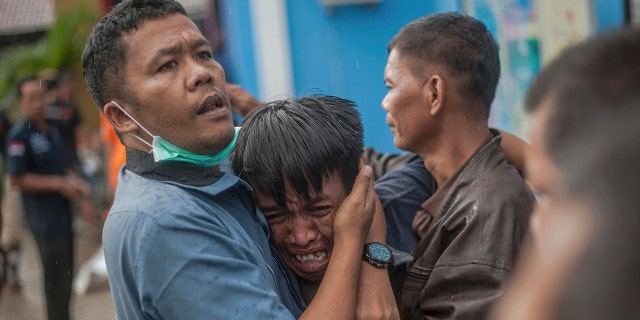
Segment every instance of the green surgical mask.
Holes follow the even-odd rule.
[[[154,139],[151,144],[133,133],[134,137],[150,147],[154,157],[154,162],[167,161],[173,161],[184,162],[204,167],[212,167],[217,165],[222,161],[229,156],[235,145],[241,127],[235,127],[234,136],[232,140],[223,150],[216,154],[208,155],[196,154],[178,147],[172,144],[161,137],[152,134],[116,102],[112,101],[119,109],[133,121],[144,131]]]

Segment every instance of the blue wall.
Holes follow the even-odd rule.
[[[387,152],[398,151],[393,144],[393,137],[385,121],[385,113],[380,106],[386,91],[383,80],[383,73],[387,55],[386,46],[394,34],[406,23],[426,14],[438,11],[457,9],[446,5],[456,1],[385,0],[374,6],[340,6],[329,12],[318,0],[298,1],[286,1],[290,24],[290,35],[295,91],[299,95],[315,93],[331,94],[356,101],[363,116],[365,135],[365,144]]]
[[[296,95],[319,93],[335,95],[356,101],[363,116],[365,132],[365,144],[387,152],[398,152],[393,143],[393,137],[385,123],[385,114],[379,105],[386,92],[383,81],[383,72],[387,57],[386,46],[391,37],[406,23],[428,13],[460,10],[460,0],[384,0],[376,6],[342,6],[330,11],[322,6],[320,0],[286,0],[289,24],[294,90]],[[221,17],[226,30],[226,44],[230,62],[227,71],[231,78],[255,95],[259,95],[257,82],[250,14],[249,0],[221,0]],[[595,31],[600,32],[623,24],[623,0],[594,0]]]
[[[612,28],[618,27],[624,23],[624,0],[594,0],[593,5],[594,15],[596,27],[596,32],[602,32]]]
[[[254,95],[258,96],[258,88],[254,55],[253,35],[252,31],[251,16],[249,5],[249,0],[221,0],[219,8],[219,16],[225,32],[224,47],[225,45],[224,60],[224,66],[228,81],[240,84],[246,90]]]

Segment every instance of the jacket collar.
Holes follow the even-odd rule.
[[[443,186],[438,188],[434,194],[421,205],[423,210],[418,211],[411,226],[417,235],[424,235],[432,221],[437,221],[443,212],[447,212],[459,189],[466,187],[477,178],[476,173],[487,167],[495,166],[495,163],[506,160],[504,154],[500,148],[501,136],[500,132],[491,128],[490,130],[492,137],[483,145],[455,172]]]

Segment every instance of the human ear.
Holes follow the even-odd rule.
[[[444,91],[444,82],[442,78],[438,75],[434,74],[427,81],[423,89],[425,93],[427,104],[429,108],[430,115],[433,116],[437,115],[443,109],[445,96]]]
[[[117,106],[115,102],[111,101],[104,106],[103,111],[105,117],[110,123],[117,132],[122,133],[128,133],[133,132],[139,129],[139,126],[124,112]],[[119,104],[123,108],[127,107],[122,103]]]

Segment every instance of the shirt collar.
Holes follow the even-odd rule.
[[[495,144],[499,145],[501,137],[499,131],[490,129],[491,135],[474,153],[444,184],[443,186],[438,186],[434,194],[421,205],[421,209],[416,214],[412,223],[412,227],[415,233],[421,237],[425,234],[429,226],[433,220],[437,220],[440,216],[447,208],[442,208],[452,188],[457,182],[458,178],[464,170],[470,163],[474,159],[485,150],[486,150],[489,145]]]
[[[164,181],[170,181],[191,186],[200,187],[210,185],[219,180],[225,174],[216,168],[208,167],[202,167],[187,163],[175,161],[169,161],[155,162],[152,153],[137,150],[127,147],[126,150],[126,169],[143,177],[155,180]]]

